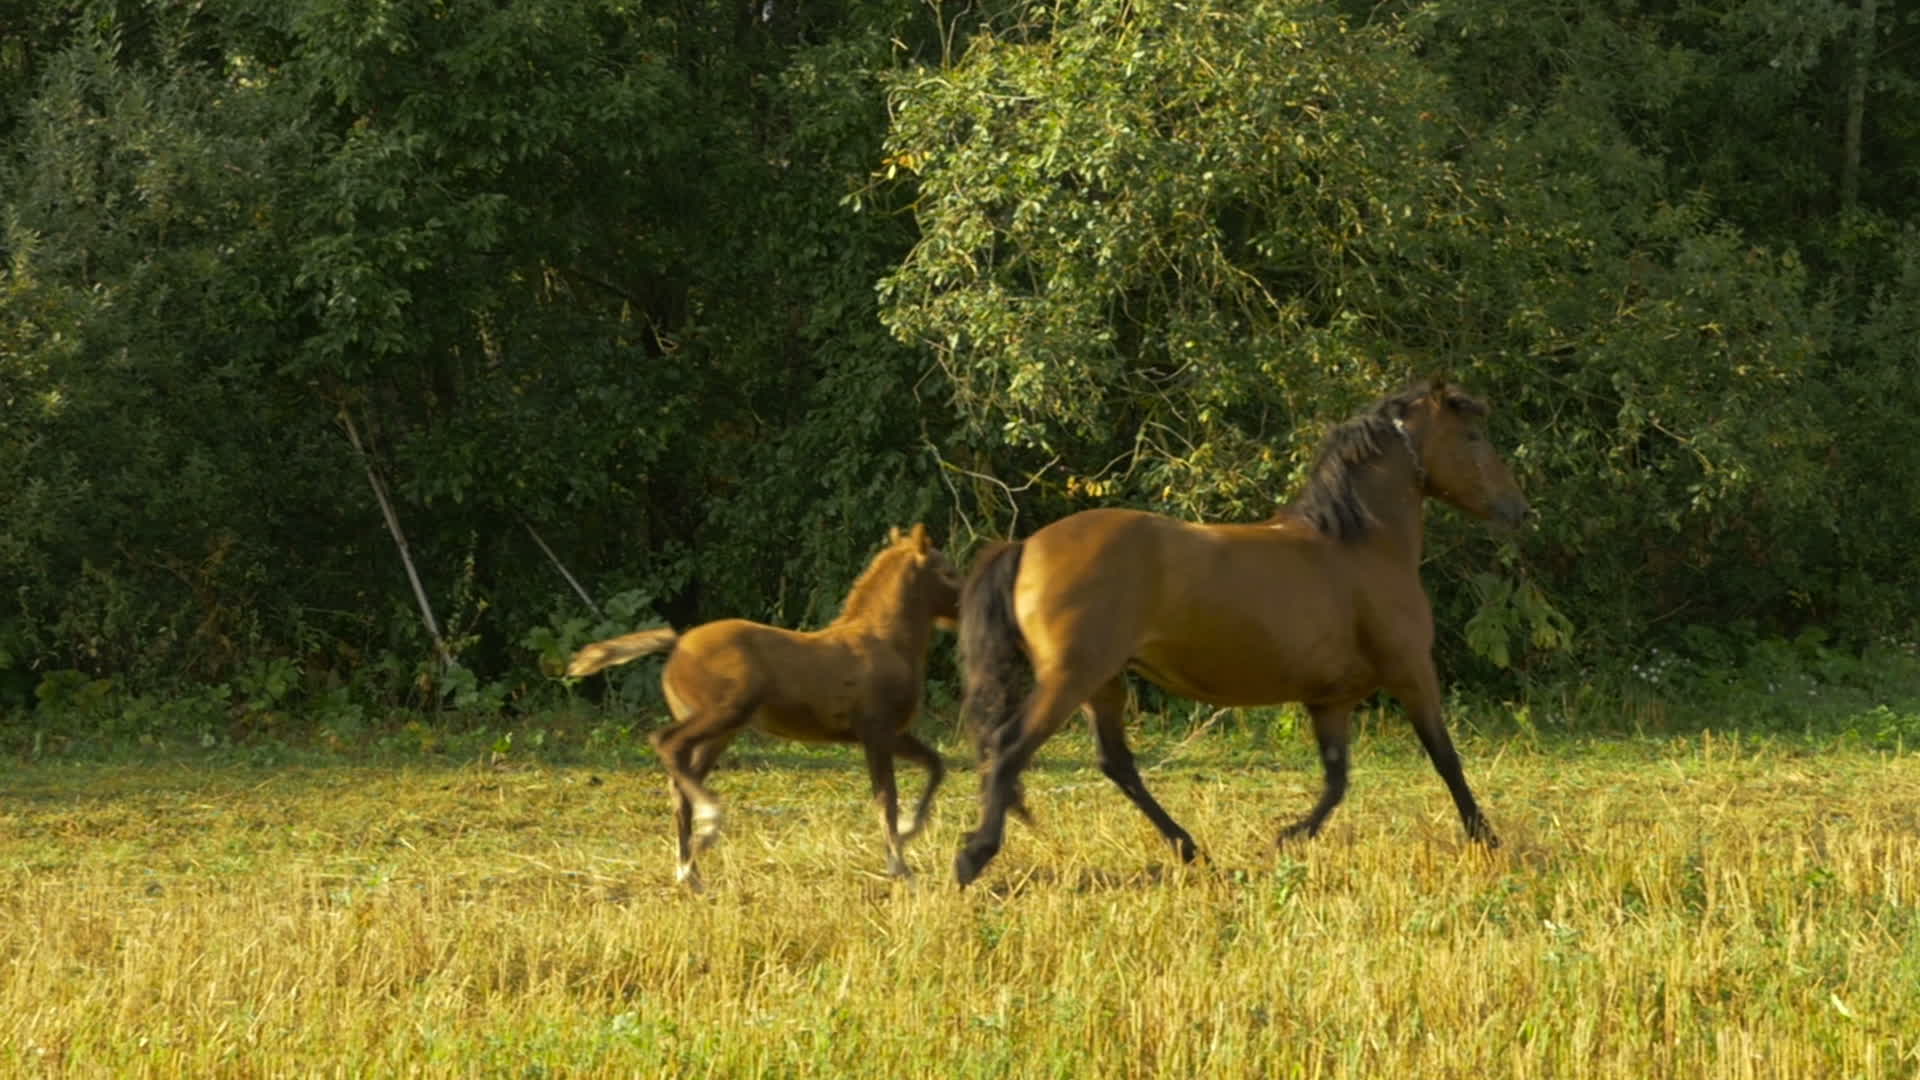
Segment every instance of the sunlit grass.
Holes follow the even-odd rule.
[[[1467,771],[1507,846],[1490,856],[1466,845],[1444,790],[1405,733],[1391,726],[1360,741],[1353,793],[1318,842],[1276,852],[1273,831],[1309,805],[1319,782],[1305,745],[1232,732],[1141,739],[1148,782],[1210,854],[1204,869],[1178,868],[1142,817],[1095,771],[1084,731],[1053,742],[1028,784],[1040,830],[1011,826],[1007,850],[971,891],[953,889],[948,864],[974,814],[974,779],[962,767],[910,858],[921,874],[912,887],[878,877],[884,860],[856,754],[750,741],[715,776],[731,814],[725,840],[704,859],[708,895],[676,890],[661,774],[649,766],[516,762],[249,765],[229,760],[10,766],[0,808],[0,1073],[81,1075],[1368,1076],[1915,1076],[1920,1061],[1920,757],[1787,740],[1464,741]]]

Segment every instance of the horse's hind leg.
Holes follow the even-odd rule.
[[[1077,707],[1086,700],[1093,688],[1056,667],[1036,675],[1035,686],[1027,699],[1012,738],[1003,740],[988,768],[983,786],[983,811],[981,821],[954,860],[956,881],[963,887],[973,881],[998,852],[1004,840],[1005,820],[1010,809],[1023,803],[1019,777],[1039,747],[1056,732]]]
[[[1100,688],[1088,701],[1098,745],[1101,770],[1149,819],[1185,862],[1192,862],[1198,853],[1196,845],[1189,833],[1174,821],[1146,788],[1124,734],[1126,691],[1124,677],[1116,677]]]
[[[1326,706],[1308,706],[1324,771],[1324,790],[1316,804],[1306,817],[1282,830],[1279,838],[1282,843],[1296,838],[1317,836],[1329,816],[1344,798],[1348,786],[1352,705]]]
[[[668,782],[669,792],[675,806],[674,814],[677,845],[676,881],[687,886],[696,893],[702,891],[703,886],[695,861],[696,850],[693,840],[693,825],[694,805],[677,782],[670,777]],[[721,739],[698,744],[687,751],[684,769],[689,775],[703,781],[729,740]]]
[[[898,826],[901,845],[909,842],[923,830],[929,819],[933,799],[944,778],[945,766],[938,753],[910,733],[903,731],[896,734],[894,748],[896,754],[922,766],[928,773],[925,787],[910,816],[899,822]]]
[[[990,738],[989,746],[990,756],[983,766],[983,779],[991,775],[993,761],[1019,739],[1020,726],[1017,720],[1010,720]],[[1009,814],[1029,827],[1037,827],[1036,821],[1026,804],[1023,779],[1015,776],[1007,809]]]
[[[723,814],[716,796],[702,782],[719,751],[751,719],[751,707],[714,712],[685,713],[680,723],[653,734],[650,739],[668,775],[672,790],[686,802],[691,828],[691,842],[696,850],[705,850],[717,836]]]

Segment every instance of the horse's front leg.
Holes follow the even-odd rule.
[[[1433,765],[1448,788],[1469,838],[1490,849],[1500,847],[1500,842],[1479,807],[1464,775],[1463,767],[1445,726],[1440,704],[1438,679],[1430,660],[1417,669],[1404,687],[1388,689],[1403,703],[1415,732]]]
[[[1125,739],[1125,706],[1127,698],[1126,685],[1122,677],[1115,677],[1096,691],[1088,701],[1098,745],[1100,765],[1103,773],[1142,811],[1184,862],[1193,862],[1198,856],[1198,849],[1191,835],[1170,816],[1147,788]]]
[[[1312,705],[1309,710],[1324,772],[1323,792],[1316,804],[1305,818],[1282,830],[1280,842],[1317,836],[1328,817],[1344,798],[1349,779],[1352,704],[1334,706]]]
[[[874,800],[883,831],[887,853],[888,873],[895,878],[911,878],[911,871],[903,857],[903,843],[898,824],[898,806],[893,749],[896,738],[891,728],[867,722],[860,727],[859,732],[871,779]]]
[[[907,731],[900,731],[895,735],[894,750],[896,754],[920,765],[928,773],[925,787],[910,816],[899,823],[898,828],[901,844],[909,842],[923,830],[929,821],[934,797],[944,778],[945,765],[937,752]]]

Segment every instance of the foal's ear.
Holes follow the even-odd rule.
[[[916,523],[913,527],[911,537],[921,555],[927,553],[932,545],[928,534],[923,523]]]
[[[891,526],[889,532],[887,542],[889,545],[896,544],[900,541],[902,535],[898,526]]]

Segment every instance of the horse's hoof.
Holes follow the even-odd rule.
[[[998,845],[990,847],[970,842],[955,856],[954,869],[956,881],[963,888],[975,880],[997,853]]]
[[[691,862],[680,864],[675,873],[676,883],[685,887],[690,892],[696,895],[704,893],[704,884],[696,867]]]
[[[1279,847],[1312,839],[1317,835],[1319,829],[1309,821],[1303,820],[1280,830],[1276,842]]]

